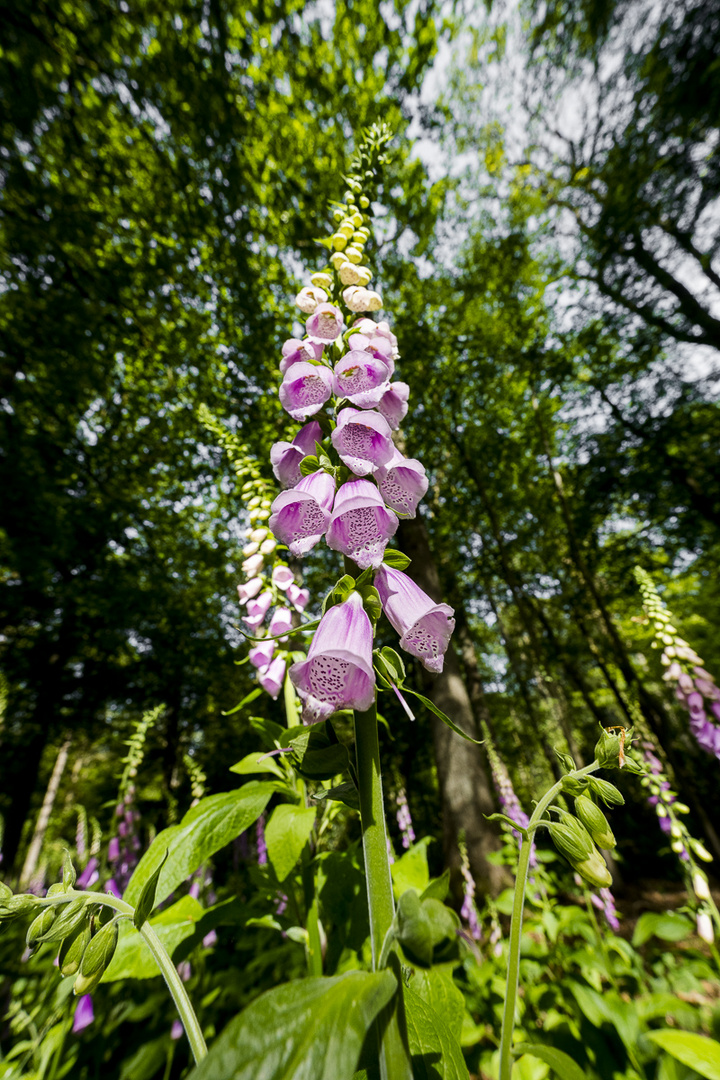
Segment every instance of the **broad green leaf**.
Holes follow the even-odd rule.
[[[160,874],[156,894],[156,903],[161,903],[207,859],[235,838],[259,817],[273,793],[280,788],[276,781],[251,781],[236,791],[218,794],[204,798],[184,816],[180,824],[161,831],[143,856],[135,870],[125,891],[124,899],[133,906],[137,904],[145,884],[157,869],[167,850],[168,856]]]
[[[112,961],[101,981],[111,982],[126,978],[145,979],[157,976],[160,972],[147,944],[140,933],[130,922],[123,920],[119,925],[119,935],[118,944]],[[194,933],[196,923],[205,915],[205,910],[199,902],[192,897],[185,896],[149,922],[170,955],[183,940]]]
[[[265,829],[265,836],[269,861],[276,873],[278,880],[282,882],[293,870],[310,835],[316,818],[316,809],[287,804],[282,804],[275,807]]]
[[[231,766],[229,771],[242,775],[261,773],[270,773],[282,779],[286,777],[280,765],[277,762],[274,757],[269,757],[264,751],[257,751],[249,754],[235,764]]]
[[[526,1053],[547,1063],[561,1080],[585,1080],[585,1072],[570,1056],[554,1047],[540,1044],[526,1044],[517,1045],[513,1050],[513,1054],[519,1056]]]
[[[449,868],[446,868],[442,875],[438,878],[432,879],[420,896],[422,900],[432,898],[443,902],[447,897],[449,889],[449,877],[450,875]]]
[[[191,1080],[352,1080],[367,1031],[380,1010],[391,1000],[397,988],[395,976],[388,970],[373,974],[355,971],[334,978],[309,978],[288,983],[265,993],[230,1022],[211,1048],[207,1057],[190,1075]]]
[[[416,970],[411,981],[412,990],[427,1003],[443,1022],[453,1037],[460,1043],[465,1012],[464,996],[452,980],[452,968],[434,966],[426,970]]]
[[[693,931],[693,926],[685,916],[672,912],[657,913],[651,912],[646,912],[638,919],[633,936],[632,943],[634,947],[638,948],[654,936],[666,941],[679,941],[690,935]]]
[[[420,893],[426,889],[429,883],[429,874],[426,848],[433,838],[425,836],[392,864],[391,870],[395,895],[397,900],[407,889],[414,889]]]
[[[708,1037],[688,1032],[672,1030],[662,1030],[647,1033],[647,1038],[653,1041],[674,1058],[694,1070],[707,1080],[720,1080],[720,1043]]]
[[[443,1021],[421,997],[408,987],[403,988],[407,1022],[409,1043],[411,1052],[414,1080],[469,1080],[469,1075],[459,1043]]]

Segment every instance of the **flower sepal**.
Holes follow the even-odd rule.
[[[529,836],[527,829],[523,826],[505,814],[496,812],[491,815],[483,815],[489,821],[501,821],[511,826],[512,829],[520,834],[523,839],[527,840]]]
[[[410,564],[412,560],[404,553],[396,549],[387,548],[384,553],[383,558],[383,562],[392,568],[403,572]]]
[[[393,685],[402,686],[406,676],[406,670],[402,659],[396,651],[388,646],[378,650],[374,650],[373,655],[375,670],[381,683],[385,689],[391,689]]]

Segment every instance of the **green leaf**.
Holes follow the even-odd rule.
[[[247,705],[258,698],[263,693],[262,688],[256,687],[233,708],[220,714],[224,716],[229,716],[239,711]]]
[[[403,693],[408,693],[412,695],[422,702],[431,712],[439,718],[458,735],[471,742],[477,745],[482,745],[482,740],[475,739],[464,731],[457,725],[441,710],[428,698],[404,685],[403,688]]]
[[[669,1030],[648,1032],[646,1037],[654,1042],[674,1058],[695,1071],[708,1080],[720,1080],[720,1043],[707,1037],[689,1032]]]
[[[461,1037],[465,1007],[463,994],[452,980],[452,970],[448,964],[447,968],[435,966],[429,969],[416,971],[412,978],[411,985],[413,991],[429,1005],[445,1025],[454,1038],[459,1042]]]
[[[318,801],[324,800],[337,801],[342,803],[351,809],[355,810],[359,810],[359,794],[356,785],[349,781],[332,787],[315,791],[312,797]]]
[[[208,1056],[190,1074],[191,1080],[352,1080],[367,1031],[382,1008],[389,1003],[397,989],[396,977],[388,970],[373,974],[355,971],[334,978],[309,978],[288,983],[265,993],[231,1021],[210,1049]]]
[[[127,978],[142,979],[153,978],[161,973],[145,939],[128,921],[122,920],[119,925],[118,944],[111,962],[101,981],[112,982]],[[152,919],[149,924],[155,931],[171,957],[182,941],[194,933],[196,924],[205,914],[205,910],[199,902],[189,895],[184,897]]]
[[[428,1004],[408,987],[403,988],[414,1080],[469,1080],[469,1075],[459,1043],[450,1032],[442,1020]]]
[[[229,771],[242,775],[261,773],[270,773],[283,780],[286,775],[273,757],[268,757],[264,751],[257,751],[249,754],[231,767]]]
[[[284,727],[266,718],[253,716],[249,718],[249,723],[253,730],[257,732],[265,746],[269,749],[275,749],[277,745],[282,744],[283,740],[287,735],[287,728]]]
[[[302,725],[288,730],[286,737],[288,744],[294,751],[291,761],[293,766],[300,775],[308,779],[319,780],[328,780],[347,770],[349,760],[347,748],[337,740],[332,726],[328,721],[307,727]]]
[[[133,906],[137,904],[145,884],[158,867],[167,850],[168,856],[160,874],[155,901],[160,904],[175,888],[189,877],[208,858],[235,838],[259,817],[273,793],[282,787],[275,781],[250,781],[237,791],[218,794],[204,798],[184,816],[179,825],[172,826],[160,832],[138,864],[125,891],[124,899]]]
[[[304,477],[309,475],[318,471],[319,467],[319,463],[318,458],[314,455],[308,455],[301,460],[299,468],[302,476]]]
[[[423,900],[432,898],[443,902],[447,897],[449,890],[449,885],[450,873],[449,868],[447,868],[439,878],[431,880],[421,895],[421,899]]]
[[[397,939],[410,960],[425,967],[432,965],[433,946],[433,929],[430,919],[424,910],[417,892],[412,888],[403,893],[399,900],[396,917],[397,927]]]
[[[432,842],[432,837],[424,837],[392,864],[391,871],[395,895],[398,899],[407,889],[414,889],[420,893],[427,888],[429,881],[429,873],[427,857],[427,845]]]
[[[543,1061],[550,1066],[561,1080],[585,1080],[585,1072],[569,1055],[553,1047],[541,1044],[530,1044],[526,1043],[515,1047],[512,1052],[516,1056],[528,1054]]]
[[[689,920],[684,916],[674,912],[666,912],[660,913],[646,912],[638,919],[632,939],[632,945],[637,948],[644,944],[653,936],[666,941],[679,941],[689,936],[693,931],[693,927]]]
[[[281,804],[274,809],[265,829],[265,837],[269,861],[276,873],[278,880],[282,882],[293,870],[312,831],[316,816],[316,808],[308,808],[287,804]]]
[[[383,562],[392,568],[402,571],[406,569],[410,564],[412,560],[405,554],[395,549],[386,549],[383,556]]]
[[[168,855],[167,849],[164,856],[153,874],[149,877],[144,886],[133,917],[133,924],[138,931],[151,913],[156,903],[155,899],[158,880],[161,870],[167,859]]]

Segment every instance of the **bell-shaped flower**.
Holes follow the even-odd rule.
[[[345,261],[340,266],[338,270],[338,275],[343,285],[350,286],[355,286],[362,283],[363,275],[359,267],[355,264],[349,261]]]
[[[390,343],[392,359],[397,359],[399,355],[397,338],[391,330],[387,321],[382,321],[377,323],[371,319],[366,317],[356,321],[353,325],[353,328],[357,327],[361,332],[371,338],[378,336],[384,338]]]
[[[256,628],[262,623],[272,603],[272,593],[268,589],[255,599],[248,601],[247,606],[247,615],[243,617],[243,621],[251,628]]]
[[[271,580],[273,584],[281,591],[285,592],[294,581],[294,575],[290,568],[282,564],[279,564],[274,567]]]
[[[92,1001],[92,996],[89,994],[85,994],[78,997],[75,1009],[72,1028],[73,1034],[77,1034],[94,1022],[94,1013]]]
[[[365,476],[372,472],[376,467],[386,464],[393,456],[395,449],[391,437],[391,430],[385,418],[375,411],[357,409],[349,407],[340,411],[337,420],[337,425],[331,436],[333,444],[341,459],[356,475]]]
[[[367,710],[374,702],[375,678],[372,662],[373,635],[371,623],[364,609],[360,595],[354,591],[345,602],[329,609],[323,617],[313,637],[306,660],[294,664],[290,669],[290,677],[303,703],[303,720],[307,724],[323,720],[334,712],[343,709]]]
[[[263,579],[257,576],[238,586],[238,595],[241,603],[245,603],[258,594],[263,585]]]
[[[280,657],[276,657],[267,667],[258,671],[258,680],[263,690],[269,694],[273,699],[277,698],[283,686],[286,666],[286,661]]]
[[[335,340],[342,332],[344,324],[342,313],[337,307],[329,303],[323,303],[318,305],[315,311],[306,322],[306,330],[311,342],[322,345],[328,344]]]
[[[286,607],[276,608],[276,610],[273,615],[268,628],[268,636],[275,637],[282,641],[287,639],[281,638],[280,635],[289,633],[292,629],[292,612]]]
[[[308,315],[312,315],[320,304],[326,303],[328,299],[328,294],[321,288],[313,286],[303,287],[297,296],[295,301],[298,308],[304,313]]]
[[[301,428],[291,443],[282,440],[272,445],[270,452],[270,458],[274,474],[283,488],[295,487],[302,478],[300,470],[300,463],[304,457],[315,453],[315,443],[322,440],[322,431],[320,425],[317,421],[310,421]]]
[[[330,369],[322,365],[301,362],[293,365],[286,371],[279,389],[279,395],[281,403],[288,413],[296,420],[303,420],[319,411],[332,394],[333,375]]]
[[[365,409],[372,408],[378,404],[389,387],[389,369],[385,363],[368,352],[357,349],[353,349],[339,360],[334,369],[333,389],[336,395],[346,398],[355,406]]]
[[[403,382],[392,382],[378,403],[377,408],[393,430],[397,430],[408,411],[409,385]]]
[[[287,339],[282,348],[282,359],[280,363],[280,371],[283,376],[291,366],[299,362],[308,362],[321,359],[323,354],[323,346],[306,340],[294,339]]]
[[[249,577],[254,577],[262,569],[264,561],[263,556],[258,553],[251,556],[242,563],[242,571]]]
[[[277,539],[286,544],[294,556],[303,556],[318,542],[327,529],[335,491],[335,479],[321,469],[302,479],[294,489],[281,492],[273,502],[270,527]]]
[[[368,480],[356,480],[343,485],[337,495],[326,538],[329,547],[348,556],[363,569],[373,566],[380,566],[387,543],[394,534],[399,524],[397,516],[387,508],[376,486]]]
[[[375,472],[374,477],[387,505],[400,515],[407,517],[415,517],[418,504],[427,492],[428,482],[424,467],[418,460],[403,457],[397,450],[394,457],[385,465],[378,468]]]
[[[363,312],[370,309],[371,296],[371,292],[363,286],[356,285],[352,285],[343,290],[343,299],[347,307],[354,312]]]
[[[400,644],[403,649],[419,659],[427,670],[438,673],[443,669],[444,658],[455,624],[453,608],[446,604],[436,604],[408,575],[383,564],[375,575],[374,584],[378,591],[384,611],[390,622],[400,636]]]
[[[276,648],[276,643],[272,640],[268,639],[258,643],[251,648],[248,653],[249,662],[256,668],[260,669],[268,666],[272,659]]]
[[[287,599],[293,606],[299,610],[303,610],[307,604],[310,598],[310,594],[308,589],[299,587],[294,583],[289,586],[287,593]]]

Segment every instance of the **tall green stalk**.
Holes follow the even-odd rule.
[[[373,963],[373,970],[377,970],[385,938],[394,918],[394,905],[383,800],[376,706],[374,703],[367,711],[355,713],[355,738],[359,796]],[[380,1065],[382,1080],[413,1080],[412,1068],[406,1039],[402,1030],[404,1015],[402,1011],[401,990],[399,985],[396,998],[388,1007],[388,1015],[380,1019],[387,1022],[381,1036]]]
[[[534,834],[541,823],[542,816],[555,798],[562,791],[563,780],[559,780],[538,802],[527,827],[527,839],[523,841],[518,860],[513,906],[511,921],[505,997],[500,1050],[500,1063],[499,1080],[511,1080],[512,1068],[512,1044],[519,980],[520,951],[524,905],[530,856]],[[599,763],[595,761],[585,768],[569,773],[569,777],[578,778],[589,774],[599,769]]]

